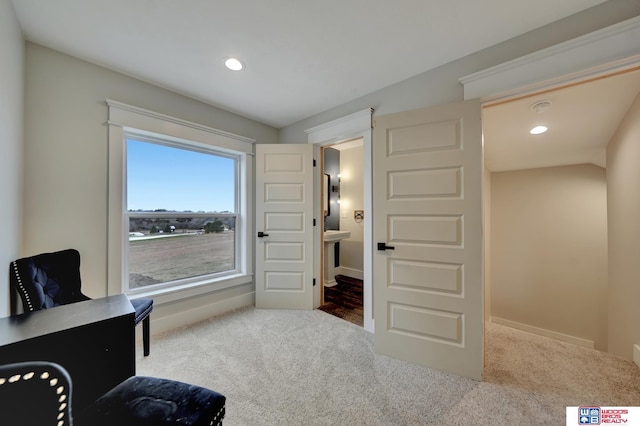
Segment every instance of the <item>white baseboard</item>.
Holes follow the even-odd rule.
[[[640,345],[636,344],[634,344],[633,349],[633,360],[635,364],[639,367],[640,367]]]
[[[238,309],[255,305],[255,292],[250,292],[209,304],[196,308],[169,315],[154,318],[153,313],[151,316],[151,334],[153,335],[205,320],[210,317],[223,314]],[[142,327],[136,327],[136,336],[138,340],[142,341]]]
[[[489,320],[493,323],[506,326],[539,335],[545,337],[551,338],[565,342],[592,349],[595,349],[595,342],[581,338],[560,333],[512,321],[492,316]]]
[[[342,266],[338,266],[336,269],[336,274],[339,274],[358,279],[363,279],[363,272],[364,271],[355,269]]]

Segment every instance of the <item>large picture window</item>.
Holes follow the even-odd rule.
[[[171,285],[201,279],[206,276],[220,276],[238,272],[236,257],[236,225],[239,221],[238,206],[238,156],[193,146],[126,134],[126,171],[127,193],[126,220],[128,224],[128,279],[129,291],[143,287]]]
[[[107,295],[125,293],[132,297],[153,297],[157,304],[195,297],[230,287],[249,284],[253,281],[253,224],[249,218],[252,212],[253,146],[256,140],[112,100],[107,100],[109,111],[109,180],[107,278]]]

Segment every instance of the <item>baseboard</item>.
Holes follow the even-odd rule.
[[[342,266],[338,266],[336,269],[336,274],[344,275],[349,277],[358,279],[362,280],[363,278],[363,272],[364,271],[355,269]]]
[[[545,337],[551,338],[565,342],[592,349],[595,349],[595,342],[581,338],[560,333],[512,321],[492,316],[489,320],[493,323],[506,326],[539,335]]]
[[[636,344],[634,344],[633,349],[633,360],[635,364],[639,367],[640,367],[640,345]]]
[[[223,314],[238,309],[255,305],[255,293],[251,292],[228,298],[221,301],[209,304],[196,308],[157,318],[152,313],[151,320],[151,331],[152,335],[162,333],[177,328],[205,320],[210,317]],[[137,336],[141,341],[141,331],[137,330]],[[142,327],[135,327],[141,330]]]

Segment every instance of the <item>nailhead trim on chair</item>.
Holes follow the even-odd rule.
[[[33,312],[34,310],[33,306],[28,293],[24,287],[18,270],[18,266],[16,261],[13,261],[12,263],[14,271],[20,290],[25,297],[28,306],[27,307],[28,309],[24,311],[26,312]]]
[[[54,389],[56,394],[59,395],[58,400],[60,404],[58,409],[59,413],[57,417],[58,422],[56,426],[64,426],[69,420],[64,418],[65,413],[64,410],[66,409],[68,396],[65,392],[64,386],[61,385],[56,387],[58,383],[59,379],[55,377],[51,377],[50,373],[45,371],[39,377],[40,380],[49,380],[49,386]],[[21,380],[27,381],[33,378],[35,374],[33,371],[22,375],[20,374],[13,375],[8,378],[0,377],[0,386],[7,384],[11,384],[19,382]]]
[[[210,426],[221,426],[222,424],[222,418],[223,412],[225,409],[224,405],[218,412],[211,421],[210,424]]]

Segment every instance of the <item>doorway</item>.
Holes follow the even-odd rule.
[[[364,152],[363,137],[321,147],[322,185],[323,238],[319,248],[323,254],[322,298],[319,309],[360,326],[364,325],[363,293],[364,263],[364,163]]]
[[[371,109],[307,130],[308,142],[313,145],[316,164],[321,161],[320,148],[359,138],[363,138],[364,198],[364,287],[364,329],[375,333],[375,351],[380,354],[473,378],[480,378],[482,356],[481,285],[478,272],[481,267],[481,230],[476,226],[462,226],[464,221],[474,224],[480,222],[481,143],[480,104],[477,100],[376,117],[377,127],[373,130]],[[315,170],[314,202],[316,218],[322,215],[322,167]],[[374,325],[372,284],[374,250],[376,261],[375,317],[382,325]],[[320,277],[320,252],[315,255],[315,277]],[[321,225],[314,227],[315,241],[321,241]],[[377,159],[375,176],[373,172],[373,152],[375,148]],[[424,286],[424,275],[433,277],[426,282],[435,284]],[[372,197],[374,178],[376,183],[376,197]],[[320,286],[315,286],[313,294],[320,293]],[[378,142],[373,146],[373,131]]]
[[[509,100],[485,104],[483,111],[486,176],[485,200],[488,204],[485,215],[490,222],[485,234],[490,242],[485,249],[485,295],[491,295],[484,304],[490,316],[485,320],[594,349],[607,351],[607,309],[608,289],[607,264],[607,179],[605,151],[609,142],[640,90],[640,69],[634,67],[583,81],[573,82]],[[548,126],[548,133],[530,136],[529,129],[540,124]],[[574,319],[586,310],[591,314],[578,323]],[[545,306],[543,314],[538,307]]]
[[[640,40],[640,19],[636,17],[492,67],[461,77],[465,99],[480,99],[483,104],[483,128],[487,124],[485,112],[522,100],[530,100],[526,105],[528,110],[537,101],[551,101],[551,109],[545,112],[543,104],[535,107],[541,118],[569,104],[554,98],[558,88],[570,88],[598,82],[603,79],[636,71],[640,65],[638,42],[630,44],[629,40]],[[605,289],[608,301],[594,297],[588,307],[572,301],[571,307],[581,306],[591,319],[595,300],[599,317],[606,318],[607,327],[578,321],[567,321],[563,307],[567,302],[559,303],[553,299],[543,304],[544,318],[539,313],[533,323],[534,316],[519,308],[524,304],[515,304],[507,291],[502,291],[497,281],[501,272],[491,267],[497,263],[490,250],[485,250],[486,275],[485,294],[493,293],[489,299],[493,313],[506,318],[513,325],[525,324],[531,327],[527,331],[553,331],[556,337],[572,336],[588,341],[590,345],[603,348],[605,344],[609,352],[628,356],[635,342],[632,331],[636,322],[631,314],[635,309],[626,302],[634,299],[622,282],[628,279],[616,280],[614,273],[622,268],[612,266],[616,256],[611,256],[613,247],[617,247],[616,238],[607,228],[607,237],[609,272],[605,278],[608,282]],[[595,109],[605,106],[607,110],[615,107],[613,91],[608,90],[596,98],[585,98],[572,109],[568,109],[566,118],[578,121],[575,128],[584,132],[582,138],[567,134],[556,143],[531,143],[523,148],[530,150],[523,158],[542,158],[548,161],[566,157],[568,145],[599,133],[599,140],[611,140],[616,128],[603,135],[602,128],[585,130],[600,118],[585,112],[584,107]],[[593,152],[584,156],[578,164],[606,164],[607,220],[611,223],[612,206],[611,159]],[[564,301],[569,300],[574,293],[579,296],[602,293],[603,288],[587,287],[574,285],[574,290],[562,289]],[[576,253],[574,257],[564,257],[566,266],[574,266],[574,271],[580,272],[581,253],[567,249],[566,253]],[[529,270],[536,274],[545,267],[540,264],[518,267],[512,262],[504,264],[514,272]],[[509,148],[523,145],[511,139],[506,146],[495,151],[503,157],[510,157]],[[550,125],[548,134],[560,134],[569,128],[568,121],[563,120],[561,126]],[[561,150],[555,153],[539,156],[536,152],[544,144]],[[491,137],[485,129],[485,159],[491,156]],[[540,294],[539,288],[518,290],[518,295]],[[503,117],[499,122],[501,126],[510,126],[517,121]],[[575,215],[577,220],[582,221],[586,213],[592,214],[589,207]],[[562,329],[553,321],[554,317],[562,317]],[[494,230],[485,228],[485,235],[491,239]],[[622,344],[621,348],[612,350],[612,341]],[[617,296],[618,303],[615,309],[610,308]],[[557,164],[545,163],[542,167],[561,166]],[[487,169],[496,169],[489,159]],[[493,217],[489,224],[498,222],[499,217]],[[541,95],[537,100],[528,97],[535,94]],[[539,251],[540,256],[549,256],[548,252]],[[555,305],[553,311],[548,310],[550,303]],[[558,226],[559,221],[553,221],[550,226]],[[633,91],[627,85],[627,95]],[[616,330],[607,336],[607,330]],[[485,170],[485,177],[492,175]],[[496,247],[495,237],[491,244]],[[534,255],[527,259],[537,259]]]
[[[314,190],[315,217],[322,223],[324,213],[322,208],[323,182],[325,178],[321,164],[322,158],[321,152],[323,147],[331,147],[341,145],[347,148],[349,142],[361,140],[362,150],[362,192],[363,218],[359,225],[362,229],[362,245],[363,317],[363,325],[365,330],[374,333],[373,306],[372,261],[373,252],[372,233],[372,123],[373,108],[368,108],[306,130],[308,137],[308,143],[314,145],[314,158],[321,167],[316,167]],[[314,276],[320,279],[323,275],[322,271],[324,247],[322,226],[316,226],[314,236],[317,248],[314,257]],[[322,292],[322,282],[314,287],[313,307],[317,309],[320,305]],[[350,213],[354,216],[354,208]]]

